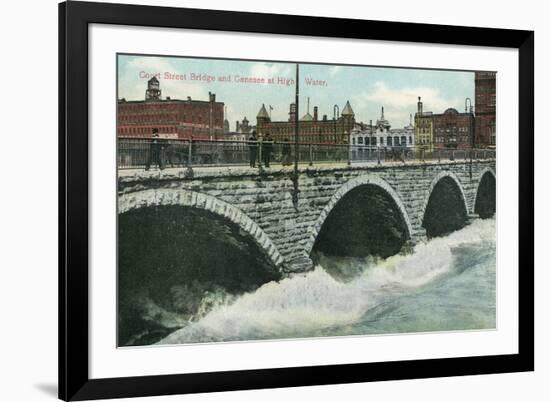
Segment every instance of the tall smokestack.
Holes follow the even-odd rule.
[[[314,112],[313,116],[313,120],[316,121],[318,120],[318,107],[316,106],[314,106],[313,112]]]

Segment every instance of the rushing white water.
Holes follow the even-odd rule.
[[[383,260],[374,258],[352,259],[322,257],[319,264],[313,271],[276,282],[266,283],[255,291],[235,298],[227,298],[221,303],[211,303],[214,307],[200,319],[172,333],[158,343],[163,344],[285,338],[383,333],[495,328],[495,302],[496,250],[495,219],[475,221],[470,225],[445,237],[435,238],[425,243],[418,244],[410,254],[393,256]]]

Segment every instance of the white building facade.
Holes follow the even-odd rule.
[[[351,146],[357,146],[376,147],[389,149],[396,148],[414,148],[415,140],[415,132],[411,114],[409,125],[402,128],[392,129],[390,123],[384,118],[384,109],[382,106],[381,117],[377,120],[376,125],[369,124],[361,129],[354,129],[351,134]]]

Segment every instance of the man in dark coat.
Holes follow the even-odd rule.
[[[257,156],[258,148],[256,133],[254,129],[251,136],[248,140],[249,151],[249,155],[250,167],[254,168],[256,165]]]
[[[149,170],[152,165],[158,165],[161,170],[164,169],[163,160],[161,153],[163,146],[162,140],[159,138],[158,129],[154,128],[153,130],[152,139],[150,143],[149,156],[148,161],[146,165],[145,170]]]
[[[271,157],[273,152],[273,141],[270,136],[269,131],[265,136],[262,142],[262,157],[264,164],[265,168],[269,168],[270,166]]]

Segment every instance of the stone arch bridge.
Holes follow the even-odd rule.
[[[461,209],[465,219],[477,218],[483,205],[478,198],[487,193],[481,184],[488,181],[495,190],[496,168],[494,159],[473,161],[456,161],[444,163],[417,163],[365,166],[351,166],[300,167],[297,181],[293,179],[293,170],[288,168],[276,168],[259,175],[258,170],[240,167],[230,168],[197,168],[191,178],[183,169],[170,169],[162,171],[119,171],[118,188],[118,213],[122,214],[143,208],[162,206],[179,206],[204,210],[238,226],[240,231],[250,236],[282,274],[305,271],[312,268],[311,253],[326,220],[345,198],[363,188],[375,189],[391,201],[393,211],[403,222],[408,244],[414,244],[427,238],[427,210],[435,210],[433,221],[437,223],[447,215],[454,213],[453,208]],[[460,205],[429,205],[437,201],[435,195],[438,191],[443,198],[449,192],[456,194]],[[292,200],[297,188],[298,198]]]

